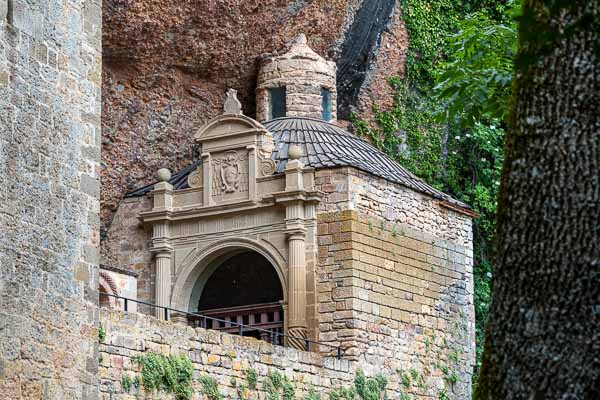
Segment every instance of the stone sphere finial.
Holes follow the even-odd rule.
[[[171,178],[171,173],[169,169],[165,168],[162,168],[157,171],[156,176],[160,183],[161,182],[168,182]]]
[[[302,157],[303,153],[303,152],[300,146],[293,144],[288,147],[288,158],[291,160],[298,160]]]

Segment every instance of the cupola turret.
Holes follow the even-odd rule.
[[[325,60],[311,49],[307,44],[306,35],[300,34],[289,47],[288,51],[282,55],[271,55],[261,60],[256,91],[257,101],[257,119],[262,122],[277,118],[289,116],[310,117],[331,121],[336,119],[336,66],[335,62]]]

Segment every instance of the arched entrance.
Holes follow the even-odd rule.
[[[118,304],[116,298],[109,295],[119,295],[118,290],[116,285],[111,277],[104,271],[99,271],[99,306],[102,307],[113,308]]]
[[[241,323],[249,326],[243,328],[243,336],[250,336],[269,341],[273,341],[273,336],[263,330],[283,333],[284,325],[283,307],[284,291],[277,271],[266,257],[256,251],[245,249],[236,249],[217,257],[204,266],[204,271],[197,279],[192,290],[189,307],[201,315],[223,320],[218,321],[196,317],[189,317],[190,322],[195,326],[200,326],[236,334],[240,332],[239,326],[230,323]],[[275,342],[280,343],[279,337],[275,337]]]

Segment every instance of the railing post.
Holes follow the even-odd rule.
[[[164,317],[165,321],[168,321],[169,320],[168,315],[168,309],[166,306],[164,309]]]
[[[242,336],[243,336],[243,324],[240,324],[239,327],[239,335]]]
[[[337,359],[340,359],[341,357],[341,347],[338,346],[337,349]]]
[[[124,311],[127,312],[128,312],[128,299],[126,298],[124,298]]]
[[[310,340],[308,339],[305,340],[306,346],[306,350],[309,351],[310,351]]]

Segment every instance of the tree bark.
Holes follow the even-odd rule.
[[[498,205],[498,225],[493,283],[493,295],[481,373],[476,393],[477,399],[600,399],[600,94],[599,39],[600,0],[525,0],[519,31],[519,54],[516,63],[513,110],[506,142],[506,154]]]

